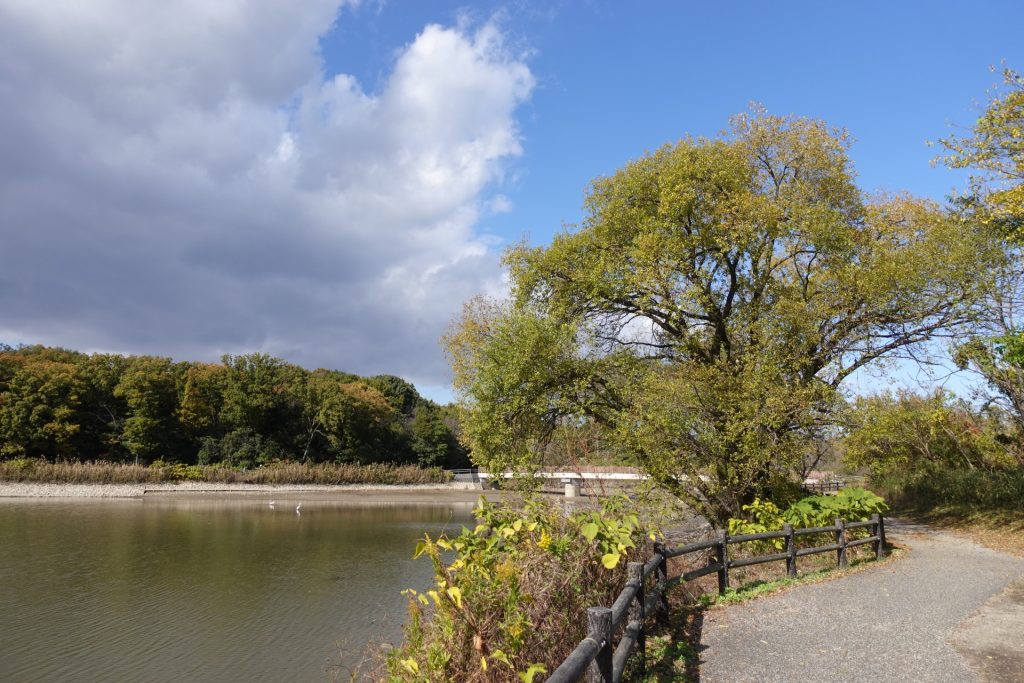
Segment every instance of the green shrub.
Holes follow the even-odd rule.
[[[415,553],[430,558],[435,568],[435,585],[426,591],[408,590],[409,613],[404,642],[387,656],[386,667],[388,681],[485,681],[494,682],[531,680],[536,675],[554,670],[585,635],[585,608],[611,604],[625,582],[625,561],[646,559],[650,551],[640,532],[637,517],[611,505],[600,512],[567,514],[559,508],[531,502],[522,510],[482,501],[475,511],[479,524],[454,537],[424,538]]]
[[[870,491],[857,487],[841,489],[836,495],[815,495],[802,498],[783,510],[771,502],[758,499],[742,508],[750,515],[748,519],[729,519],[729,535],[753,534],[781,530],[786,522],[796,528],[813,528],[833,525],[836,519],[842,519],[848,522],[869,520],[873,514],[881,514],[887,512],[889,508],[884,499]],[[774,539],[768,543],[780,551],[784,545],[784,539]]]

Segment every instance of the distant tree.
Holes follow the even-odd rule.
[[[179,422],[196,438],[205,436],[216,437],[221,435],[219,416],[223,408],[224,395],[227,367],[221,364],[201,363],[194,363],[189,365],[185,371],[181,400],[176,412]]]
[[[178,393],[179,370],[170,359],[146,356],[132,358],[113,391],[114,396],[124,398],[127,408],[127,416],[122,423],[121,442],[134,457],[136,463],[149,461],[158,457],[170,459],[175,455],[174,450],[180,443],[180,434],[174,414],[179,402]]]
[[[82,416],[82,399],[88,388],[75,363],[49,360],[45,354],[34,354],[14,364],[14,368],[0,392],[0,456],[22,456],[71,457],[76,455],[75,440],[81,429]]]
[[[180,462],[225,463],[243,467],[296,458],[311,462],[416,462],[420,454],[440,464],[449,455],[460,462],[465,452],[455,444],[446,418],[430,419],[440,408],[419,396],[412,384],[389,374],[365,380],[352,373],[322,369],[311,372],[263,353],[224,357],[223,363],[180,363],[154,356],[89,355],[64,349],[33,346],[16,348],[0,345],[0,458],[27,455],[57,458],[153,461],[156,457]],[[417,423],[419,405],[427,405]]]
[[[87,391],[83,403],[83,411],[89,416],[84,421],[78,442],[84,457],[120,460],[127,454],[121,441],[128,410],[124,397],[115,395],[115,389],[131,362],[130,358],[116,354],[95,354],[83,358],[80,362],[80,370],[87,385]]]
[[[985,397],[989,403],[1000,406],[1015,424],[1019,440],[1024,437],[1024,337],[1016,327],[992,336],[979,335],[957,346],[954,357],[961,368],[975,370],[986,379],[991,390]]]
[[[265,354],[256,353],[240,356],[224,356],[225,369],[219,418],[224,433],[244,428],[273,441],[294,456],[300,454],[303,429],[301,397],[295,391],[306,371],[299,367]]]
[[[197,457],[197,463],[202,464],[220,463],[236,467],[249,468],[283,458],[285,453],[279,444],[247,428],[239,428],[228,433],[220,439],[209,437],[203,439]]]
[[[992,390],[985,398],[1006,410],[1016,423],[1019,434],[1024,435],[1024,333],[1020,314],[1024,307],[1024,160],[1024,76],[1006,67],[1002,71],[1002,86],[998,88],[967,136],[953,136],[939,141],[948,154],[941,159],[950,167],[970,169],[976,173],[971,178],[969,190],[955,199],[965,215],[997,230],[1007,240],[1006,249],[1008,257],[993,288],[983,303],[981,322],[974,336],[956,347],[955,356],[960,367],[974,369],[985,378]]]
[[[399,377],[391,375],[378,375],[365,380],[366,383],[380,391],[396,411],[404,415],[411,417],[418,403],[420,396],[414,385]]]
[[[340,400],[328,426],[328,438],[335,449],[339,460],[362,463],[388,460],[390,447],[393,442],[395,428],[399,416],[387,399],[380,391],[362,381],[345,383],[340,386]]]
[[[344,430],[344,424],[348,418],[345,407],[349,400],[349,396],[342,387],[352,381],[352,375],[323,369],[319,369],[305,375],[299,380],[301,384],[298,388],[302,408],[303,430],[302,461],[332,459],[336,455],[335,451],[340,441],[337,434]]]
[[[873,474],[906,476],[914,473],[948,469],[957,470],[991,469],[1016,466],[1017,462],[1010,450],[1004,423],[999,419],[1000,415],[985,415],[977,412],[968,404],[940,391],[927,395],[920,395],[907,392],[861,397],[854,402],[850,415],[847,435],[843,440],[844,460],[848,466],[870,469]]]
[[[477,462],[492,468],[530,469],[538,464],[557,425],[585,420],[602,428],[608,441],[665,487],[716,523],[742,515],[741,506],[790,482],[813,447],[817,431],[835,423],[840,386],[854,371],[881,359],[912,356],[934,338],[955,334],[970,322],[999,251],[979,226],[949,215],[933,204],[904,195],[869,198],[855,186],[846,133],[828,129],[821,121],[759,114],[734,118],[730,135],[715,139],[685,139],[632,162],[612,176],[596,180],[586,200],[586,217],[576,231],[557,235],[549,247],[515,247],[506,256],[512,283],[512,301],[506,305],[476,300],[446,339],[464,409],[463,432]]]
[[[416,456],[417,462],[423,467],[444,467],[448,461],[452,438],[451,432],[443,420],[440,412],[436,406],[430,402],[422,401],[417,407],[410,428],[412,449]]]

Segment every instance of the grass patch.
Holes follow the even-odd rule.
[[[788,576],[770,580],[760,579],[741,584],[736,588],[730,588],[722,595],[706,593],[699,598],[702,605],[707,607],[731,605],[779,593],[795,586],[817,583],[854,574],[869,568],[885,564],[901,556],[903,552],[901,548],[890,545],[888,555],[880,561],[867,557],[851,560],[847,568],[823,568],[802,573],[795,577]]]
[[[641,676],[635,669],[629,679],[646,683],[667,683],[681,681],[699,681],[699,657],[701,632],[705,607],[697,604],[671,610],[668,624],[647,636],[646,645],[646,657],[647,671]]]

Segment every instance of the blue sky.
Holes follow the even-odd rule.
[[[343,14],[336,30],[322,41],[326,63],[354,74],[369,86],[379,81],[398,43],[427,22],[455,23],[468,16],[477,22],[494,16],[527,57],[538,85],[518,116],[525,152],[511,164],[511,180],[500,188],[515,205],[512,211],[484,221],[481,228],[514,240],[527,233],[533,243],[544,244],[562,224],[578,222],[583,195],[591,178],[613,172],[627,161],[687,134],[713,136],[725,127],[730,116],[759,101],[772,113],[812,116],[849,130],[856,141],[852,153],[864,189],[906,190],[941,201],[963,179],[959,174],[929,165],[936,152],[925,143],[972,122],[998,76],[989,72],[990,65],[1024,65],[1024,6],[1016,2],[785,2],[647,2],[627,3],[595,1],[574,3],[431,2],[370,4]]]
[[[928,163],[937,152],[925,143],[973,121],[998,78],[989,65],[1024,67],[1024,5],[1008,2],[733,3],[330,0],[241,0],[229,4],[180,0],[0,1],[0,341],[211,360],[224,353],[267,352],[305,366],[404,375],[434,399],[449,399],[448,370],[437,339],[467,298],[481,292],[500,296],[504,286],[498,263],[502,247],[523,237],[543,245],[564,225],[577,222],[589,181],[686,134],[712,136],[726,127],[730,116],[759,101],[773,113],[818,117],[853,134],[852,157],[865,190],[904,190],[941,201],[964,177]]]

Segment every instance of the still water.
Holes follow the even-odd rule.
[[[272,509],[264,499],[105,501],[66,503],[0,500],[0,681],[174,681],[223,682],[232,681],[317,682],[348,679],[336,667],[353,663],[371,642],[397,639],[406,608],[400,590],[430,583],[430,562],[410,559],[417,537],[456,529],[470,521],[472,503],[430,504],[351,504],[304,500],[300,515],[294,512],[298,499],[278,499]]]

